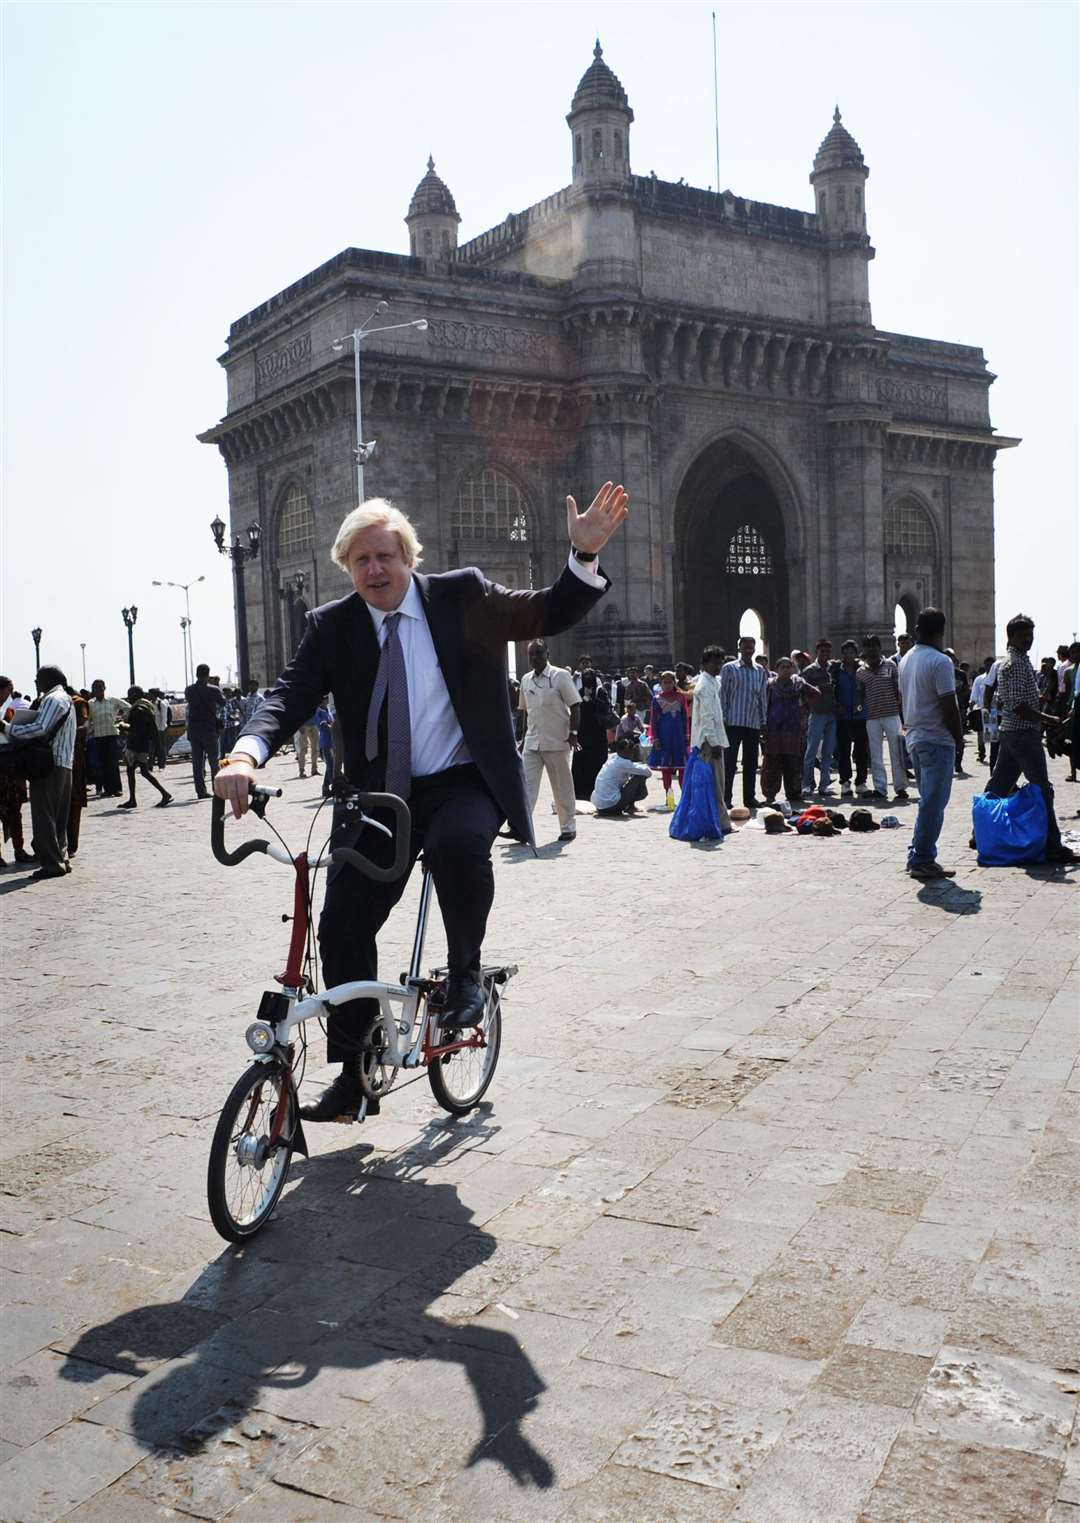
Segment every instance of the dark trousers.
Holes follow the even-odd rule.
[[[632,775],[625,780],[620,789],[620,800],[618,804],[596,811],[597,817],[609,817],[629,813],[637,803],[643,801],[647,796],[647,782],[644,776]]]
[[[168,743],[167,731],[155,730],[156,740],[155,765],[160,769],[164,769],[167,763]]]
[[[765,753],[762,764],[762,790],[766,800],[771,801],[776,797],[782,782],[787,800],[794,803],[802,800],[801,783],[802,757],[796,754],[777,754]]]
[[[1053,789],[1049,780],[1040,731],[1033,730],[1001,731],[998,755],[985,791],[996,797],[1008,797],[1021,775],[1040,788],[1046,804],[1048,825],[1046,846],[1048,850],[1055,850],[1061,846],[1060,832],[1055,814]]]
[[[740,749],[742,754],[742,784],[744,805],[750,807],[754,799],[758,765],[759,732],[756,728],[736,726],[729,724],[726,726],[729,742],[725,755],[725,797],[727,805],[731,805],[736,762]]]
[[[211,785],[219,769],[219,734],[215,726],[190,726],[187,733],[191,749],[191,759],[196,793],[204,797],[207,791],[205,775],[205,763],[209,761]]]
[[[378,977],[377,934],[402,895],[420,850],[432,872],[446,932],[448,966],[452,972],[478,971],[487,919],[495,892],[490,851],[503,816],[474,764],[465,764],[426,778],[413,778],[409,803],[413,821],[409,865],[402,877],[390,883],[374,882],[349,865],[332,866],[318,932],[325,986]],[[372,1000],[356,1000],[336,1008],[327,1019],[327,1061],[344,1062],[354,1054],[379,1006]],[[374,831],[367,830],[357,839],[350,815],[337,804],[332,845],[351,845],[382,865],[393,859],[391,843]]]
[[[854,762],[855,787],[861,788],[866,784],[869,767],[869,750],[865,720],[851,720],[837,718],[837,743],[836,752],[841,786],[850,786]]]
[[[980,762],[985,761],[985,750],[983,716],[980,710],[972,710],[970,718],[971,728],[977,738],[977,751]]]
[[[106,736],[93,738],[93,757],[94,779],[97,788],[111,795],[119,795],[122,791],[120,764],[121,740],[119,736]]]
[[[45,777],[31,781],[29,786],[31,813],[33,851],[40,867],[47,869],[63,868],[67,855],[67,830],[71,793],[72,773],[69,767],[54,766]]]

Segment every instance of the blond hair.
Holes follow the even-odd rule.
[[[331,551],[332,561],[344,571],[349,572],[348,559],[352,543],[358,534],[372,526],[382,526],[397,534],[405,563],[412,568],[419,566],[423,547],[410,520],[386,498],[373,498],[367,500],[348,514],[341,524]]]

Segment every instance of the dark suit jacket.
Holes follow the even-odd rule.
[[[580,621],[603,595],[565,567],[551,587],[536,591],[512,591],[491,582],[475,567],[428,576],[415,573],[437,656],[468,750],[515,836],[531,840],[531,822],[509,706],[506,664],[506,643],[560,633]],[[379,646],[368,607],[356,592],[308,613],[304,637],[288,667],[243,730],[265,741],[271,754],[312,714],[322,694],[333,692],[344,748],[344,772],[353,785],[373,790],[382,786],[382,763],[367,763],[364,753],[367,714],[379,659]]]

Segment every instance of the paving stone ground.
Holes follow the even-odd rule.
[[[903,830],[815,841],[746,829],[719,846],[670,842],[662,813],[618,823],[581,817],[577,843],[560,850],[545,799],[538,809],[540,857],[500,843],[488,956],[520,963],[490,1101],[465,1121],[438,1112],[424,1081],[400,1092],[365,1126],[312,1128],[313,1158],[298,1158],[273,1222],[242,1250],[224,1245],[206,1219],[204,1168],[216,1113],[247,1059],[242,1032],[284,954],[289,877],[264,858],[227,873],[208,853],[208,810],[174,766],[178,803],[169,811],[91,805],[72,877],[27,888],[15,871],[3,876],[5,967],[0,1514],[5,1523],[133,1523],[191,1516],[251,1523],[491,1523],[571,1519],[585,1523],[1080,1523],[1080,1361],[1077,873],[1051,869],[979,870],[966,846],[972,782],[957,784],[942,853],[960,872],[952,886],[916,885],[901,871],[913,807]],[[282,759],[268,770],[288,791],[272,816],[290,840],[310,824],[318,791]],[[384,970],[405,966],[414,889],[387,929]],[[1080,790],[1060,784],[1061,820],[1076,816]],[[304,1089],[317,1090],[327,1071],[316,1055]]]

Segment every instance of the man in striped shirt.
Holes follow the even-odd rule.
[[[56,667],[44,666],[37,672],[36,683],[41,700],[34,718],[23,724],[3,726],[20,744],[35,739],[48,738],[52,751],[53,767],[45,776],[31,779],[29,785],[34,853],[39,865],[31,879],[63,878],[71,871],[67,850],[67,825],[71,796],[72,766],[76,734],[76,717],[74,707],[66,691],[67,684],[65,674]]]
[[[866,716],[867,737],[873,782],[872,798],[880,801],[887,799],[883,744],[887,741],[895,797],[905,803],[908,799],[906,771],[901,744],[901,707],[897,667],[892,661],[883,659],[880,636],[869,635],[863,640],[862,661],[857,676]]]
[[[755,792],[757,774],[759,737],[765,725],[768,673],[754,662],[756,640],[752,637],[740,637],[738,644],[738,659],[726,663],[722,668],[720,686],[721,705],[728,741],[725,757],[725,801],[731,807],[736,761],[741,748],[743,780],[743,801],[746,808],[753,809],[759,805]]]

